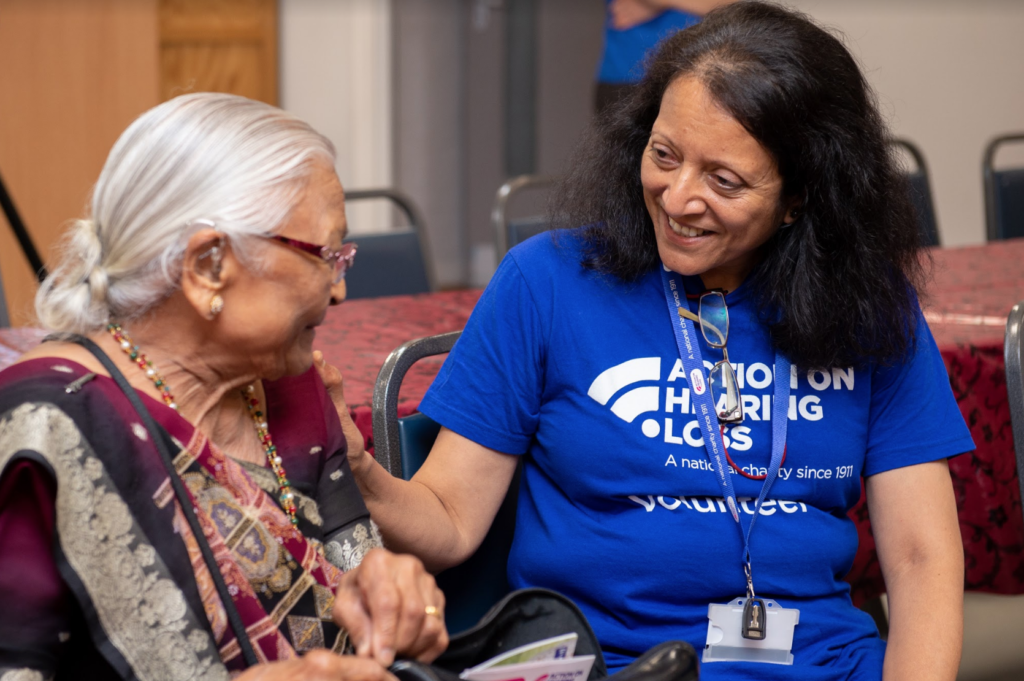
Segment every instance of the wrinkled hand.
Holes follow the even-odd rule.
[[[443,622],[444,595],[419,559],[412,556],[394,554],[382,548],[369,551],[358,568],[344,574],[336,595],[333,613],[335,621],[347,630],[358,656],[371,658],[386,667],[394,661],[396,654],[424,662],[432,662],[448,645],[448,634]],[[436,614],[427,614],[428,606],[432,606]]]
[[[610,15],[612,27],[618,30],[625,30],[646,22],[661,14],[664,9],[647,0],[613,0],[608,7]]]
[[[248,670],[237,678],[236,681],[396,681],[395,677],[374,660],[364,659],[351,656],[342,657],[325,650],[313,650],[298,659],[259,665]]]
[[[321,351],[315,350],[313,354],[314,364],[325,386],[338,414],[347,443],[350,465],[354,468],[361,457],[365,456],[365,440],[353,421],[344,396],[343,376],[338,368],[326,362]]]

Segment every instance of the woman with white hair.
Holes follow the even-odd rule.
[[[446,646],[442,594],[417,559],[384,551],[351,475],[341,426],[314,367],[314,333],[329,308],[345,299],[344,275],[356,253],[345,237],[344,193],[334,170],[334,149],[327,139],[293,116],[270,106],[231,95],[200,93],[175,98],[141,115],[115,143],[93,192],[90,216],[72,225],[58,266],[36,295],[38,320],[57,334],[0,374],[0,630],[0,679],[225,679],[246,669],[241,679],[381,679],[397,654],[430,661]]]

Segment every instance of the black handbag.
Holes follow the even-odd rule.
[[[570,599],[554,591],[538,588],[529,588],[510,593],[498,603],[473,627],[452,637],[448,649],[431,664],[403,660],[395,663],[390,670],[401,681],[458,681],[460,672],[514,648],[551,637],[575,632],[578,636],[575,651],[577,655],[592,655],[596,658],[587,681],[606,679],[613,681],[696,681],[698,677],[697,655],[690,644],[680,641],[667,641],[650,649],[625,668],[609,677],[597,638],[583,614]]]

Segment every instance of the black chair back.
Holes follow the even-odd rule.
[[[538,234],[548,231],[551,225],[547,217],[540,216],[536,216],[531,218],[526,218],[509,222],[507,230],[508,238],[508,248],[510,249],[532,237]]]
[[[997,137],[986,146],[983,161],[983,174],[986,216],[986,225],[987,239],[991,241],[1011,238],[1024,237],[1024,168],[997,170],[993,167],[997,149],[1007,144],[1024,142],[1024,133],[1019,133]]]
[[[921,239],[921,245],[926,246],[935,246],[940,245],[940,241],[931,189],[928,168],[922,152],[917,145],[907,139],[893,139],[892,144],[904,150],[914,161],[916,168],[906,174],[910,196],[917,217]]]
[[[345,241],[354,241],[359,245],[355,264],[346,274],[347,299],[353,299],[422,293],[434,290],[433,268],[428,256],[426,233],[421,213],[409,197],[395,189],[371,189],[346,192],[346,203],[362,200],[383,199],[393,202],[405,214],[410,226],[404,230],[379,233],[354,235]]]

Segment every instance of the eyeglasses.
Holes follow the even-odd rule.
[[[729,360],[727,346],[729,327],[728,309],[725,300],[724,292],[715,290],[703,293],[700,297],[698,314],[695,318],[689,310],[684,308],[679,309],[680,314],[700,324],[702,333],[709,346],[723,349],[723,359],[714,365],[709,374],[709,385],[718,420],[722,423],[739,423],[743,421],[742,401],[735,372]]]
[[[298,250],[320,258],[332,266],[334,273],[334,284],[338,283],[344,278],[347,271],[352,265],[357,251],[357,245],[351,242],[343,244],[340,250],[335,251],[328,247],[310,243],[295,239],[278,235],[262,235],[262,238],[278,242]]]

